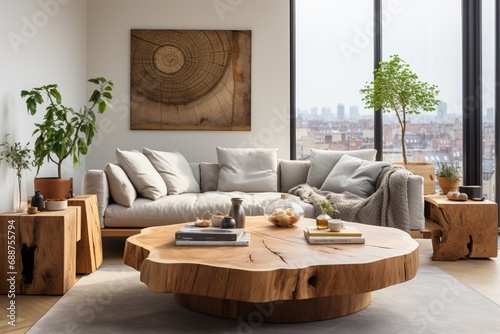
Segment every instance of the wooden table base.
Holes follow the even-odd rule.
[[[181,305],[192,310],[215,316],[234,319],[241,319],[245,321],[284,322],[304,322],[324,320],[340,317],[356,312],[368,306],[371,301],[371,293],[359,293],[361,294],[345,295],[299,300],[283,300],[264,303],[254,303],[184,294],[175,294],[176,301]]]
[[[211,246],[176,246],[175,233],[182,225],[161,226],[143,229],[139,235],[132,236],[127,239],[124,252],[124,263],[140,271],[140,278],[152,291],[175,294],[178,303],[196,311],[227,318],[274,322],[304,322],[328,319],[343,316],[360,310],[370,304],[371,298],[370,292],[410,280],[415,276],[418,268],[418,243],[405,232],[392,228],[365,225],[345,222],[358,228],[366,239],[366,244],[329,244],[309,245],[303,232],[306,227],[316,225],[315,220],[305,218],[291,228],[277,228],[261,216],[248,216],[244,228],[252,236],[249,247]]]
[[[433,247],[433,255],[432,259],[436,261],[455,261],[463,257],[474,258],[482,258],[497,257],[498,251],[498,240],[497,236],[498,220],[498,211],[496,203],[489,201],[450,201],[446,196],[440,195],[428,195],[424,197],[425,201],[426,227],[431,230],[431,234]]]

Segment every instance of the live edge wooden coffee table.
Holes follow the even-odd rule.
[[[254,315],[270,322],[300,322],[320,320],[343,316],[362,309],[370,304],[372,291],[412,279],[416,274],[418,267],[418,243],[405,232],[390,228],[355,224],[366,239],[366,244],[309,245],[302,232],[306,225],[315,226],[315,220],[304,219],[292,228],[279,228],[265,221],[265,217],[247,217],[245,228],[251,235],[250,247],[212,246],[175,246],[174,235],[181,225],[162,226],[143,229],[140,234],[127,238],[123,262],[141,272],[140,279],[154,292],[175,293],[176,302],[188,308],[219,317],[248,319]]]

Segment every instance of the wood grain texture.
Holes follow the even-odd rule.
[[[76,249],[78,223],[80,215],[78,207],[70,207],[61,211],[46,211],[32,215],[13,213],[0,214],[0,255],[2,259],[0,267],[0,293],[5,294],[9,292],[10,288],[6,278],[15,277],[15,294],[36,294],[59,295],[63,294],[75,283]],[[14,250],[8,249],[7,244],[9,240],[9,225],[14,227],[10,229],[15,235],[15,241]],[[10,267],[7,260],[9,253],[15,253],[15,262],[14,267]]]
[[[77,243],[76,273],[86,274],[94,272],[103,262],[102,241],[98,210],[97,197],[96,195],[79,195],[68,200],[68,205],[81,207],[81,238]]]
[[[141,234],[129,237],[126,242],[123,262],[141,272],[141,279],[152,291],[199,296],[216,299],[252,303],[264,303],[276,301],[300,301],[344,295],[352,295],[352,300],[345,302],[332,312],[351,313],[351,304],[367,306],[365,293],[409,280],[415,276],[418,268],[418,244],[406,233],[396,229],[351,223],[360,229],[366,239],[366,245],[339,244],[331,245],[309,245],[303,236],[305,225],[316,226],[313,219],[304,219],[292,228],[279,228],[266,222],[263,217],[247,217],[245,229],[251,234],[250,247],[175,246],[174,234],[182,225],[175,225],[143,229]],[[189,303],[197,304],[197,298],[189,298]]]
[[[475,258],[481,258],[496,257],[498,252],[497,225],[498,213],[497,204],[490,201],[449,201],[445,195],[430,195],[424,197],[425,201],[425,205],[426,217],[440,226],[439,230],[435,228],[432,234],[433,242],[433,260],[454,261],[464,257]]]

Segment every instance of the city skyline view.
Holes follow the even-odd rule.
[[[309,110],[314,107],[333,107],[342,102],[347,108],[358,105],[361,115],[373,114],[372,110],[366,109],[359,91],[367,81],[373,80],[373,0],[345,1],[317,0],[297,0],[297,23],[296,42],[297,108]],[[383,60],[388,59],[390,54],[398,54],[406,61],[421,80],[437,85],[440,91],[438,99],[446,101],[449,113],[462,113],[461,60],[461,1],[443,0],[437,2],[429,0],[382,0]],[[483,46],[483,113],[493,106],[494,79],[493,64],[494,46],[493,39],[493,0],[483,1]]]
[[[374,39],[373,34],[373,0],[359,0],[355,2],[344,0],[296,0],[296,150],[298,159],[307,159],[311,148],[339,150],[352,150],[374,146],[374,110],[365,108],[360,89],[373,80]],[[462,167],[463,136],[462,132],[463,110],[468,100],[462,96],[462,2],[454,0],[382,0],[382,60],[388,60],[390,55],[397,54],[407,63],[420,80],[437,86],[439,91],[437,98],[441,102],[436,111],[407,116],[406,146],[412,154],[412,161],[427,161],[436,164],[447,162]],[[493,174],[494,144],[494,95],[495,89],[494,70],[494,0],[484,0],[482,4],[483,10],[482,25],[482,74],[481,78],[483,126],[483,183],[485,195],[492,199],[494,194]],[[401,129],[393,112],[383,114],[383,161],[401,161]]]

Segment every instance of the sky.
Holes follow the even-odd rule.
[[[361,112],[365,109],[359,91],[367,81],[372,81],[373,63],[373,0],[296,0],[297,108],[310,109],[314,106],[327,106],[335,110],[339,103],[343,103],[347,111],[351,105],[358,105]],[[389,55],[398,54],[422,80],[437,85],[440,91],[438,98],[447,102],[449,113],[461,113],[461,96],[462,92],[461,61],[462,48],[461,35],[461,0],[383,0],[383,17],[382,21],[383,37],[383,59],[388,61]],[[493,106],[493,0],[484,0],[483,5],[483,83],[484,109]]]

